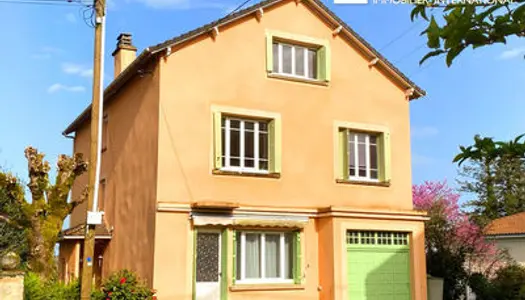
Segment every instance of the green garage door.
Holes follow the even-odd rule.
[[[410,265],[409,242],[408,233],[392,232],[356,231],[347,231],[347,264],[348,300],[410,300]]]

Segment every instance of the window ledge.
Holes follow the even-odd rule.
[[[304,83],[322,86],[328,86],[328,82],[314,79],[303,78],[274,73],[268,73],[268,77],[271,78],[287,80]]]
[[[212,169],[212,174],[216,175],[237,176],[257,177],[266,178],[275,178],[277,179],[281,177],[281,173],[261,173],[245,171],[240,171],[222,170],[214,169],[213,171]]]
[[[347,184],[362,185],[371,186],[390,187],[390,185],[391,185],[389,181],[385,182],[364,181],[345,179],[336,179],[336,183]]]
[[[229,287],[230,291],[271,291],[292,290],[304,290],[306,286],[302,285],[285,283],[286,284],[280,284],[276,283],[278,284],[240,284],[232,286]]]

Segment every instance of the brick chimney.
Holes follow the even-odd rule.
[[[117,44],[116,48],[112,54],[114,57],[114,78],[117,78],[122,71],[123,71],[135,60],[137,48],[132,44],[132,35],[129,33],[121,33],[117,39]]]

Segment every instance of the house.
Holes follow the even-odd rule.
[[[486,228],[485,232],[487,237],[491,240],[495,241],[496,245],[501,249],[506,249],[508,253],[516,262],[525,266],[525,212],[523,212],[493,220]]]
[[[121,268],[131,268],[157,290],[160,299],[232,300],[239,299],[426,299],[426,274],[424,244],[424,213],[414,211],[412,203],[409,102],[425,93],[318,0],[267,0],[145,50],[138,57],[129,34],[120,35],[114,55],[115,79],[105,90],[101,179],[99,210],[104,211],[104,225],[96,229],[95,280]],[[60,257],[63,279],[70,279],[80,274],[85,206],[79,206],[71,216],[71,228],[62,235]],[[90,110],[89,106],[63,133],[74,138],[74,151],[89,155],[90,131]],[[74,182],[73,197],[78,196],[87,182],[87,175]]]

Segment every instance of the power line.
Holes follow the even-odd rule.
[[[233,10],[225,17],[227,17],[231,15],[239,10],[243,7],[252,0],[245,0],[243,3],[238,6]]]
[[[422,22],[422,19],[419,19],[419,20],[406,29],[400,34],[380,48],[379,49],[378,51],[381,51],[385,49],[396,42],[398,40],[405,36],[407,34],[414,29]]]
[[[415,53],[426,45],[426,43],[424,42],[406,54],[397,59],[392,62],[395,64],[397,64],[401,62],[408,57]]]

